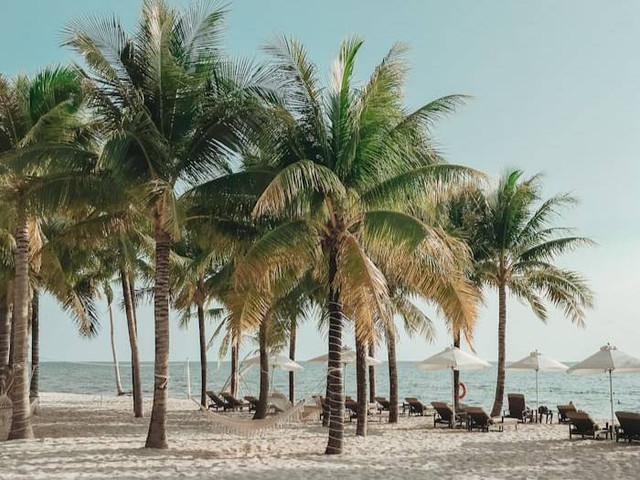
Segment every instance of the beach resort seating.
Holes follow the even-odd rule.
[[[574,412],[568,412],[569,422],[569,435],[571,440],[575,436],[581,436],[581,438],[589,438],[596,439],[603,436],[607,439],[609,435],[609,429],[602,429],[585,411],[576,411]]]
[[[620,425],[615,427],[616,443],[621,439],[626,440],[630,443],[634,440],[640,441],[640,414],[638,413],[620,411],[615,413],[616,416]]]
[[[377,409],[380,414],[384,411],[389,411],[390,409],[390,402],[384,397],[375,397],[376,405],[377,405]]]
[[[409,406],[409,416],[414,415],[418,415],[423,416],[427,413],[428,407],[416,398],[409,397],[405,399]]]
[[[229,405],[228,409],[235,410],[242,410],[245,406],[249,407],[248,403],[242,402],[244,401],[239,400],[229,393],[225,392],[221,392],[220,394]]]
[[[573,402],[565,405],[557,405],[558,415],[558,423],[568,423],[569,421],[568,412],[576,412],[577,410]]]
[[[418,397],[406,397],[403,402],[402,405],[402,413],[404,414],[408,412],[409,412],[410,415],[410,401],[418,401]]]
[[[233,408],[227,402],[213,391],[207,391],[206,393],[209,398],[211,402],[208,407],[217,411],[220,409],[223,409],[223,412]]]
[[[453,410],[449,404],[445,402],[431,402],[432,407],[435,409],[434,422],[434,428],[437,428],[437,424],[443,424],[453,428],[457,426],[462,426],[463,422],[463,417],[466,418],[466,414],[462,414],[461,412],[456,412],[454,420],[454,414]]]
[[[503,432],[503,425],[499,424],[497,426],[491,417],[490,417],[482,407],[474,407],[468,406],[464,408],[467,418],[467,427],[469,431],[473,431],[475,429],[485,432],[489,432],[491,427],[496,425],[497,431]]]
[[[347,396],[345,399],[345,414],[349,416],[348,417],[349,421],[351,421],[358,416],[358,408],[357,401],[352,398],[353,397]]]
[[[259,400],[257,397],[253,396],[245,396],[244,398],[249,404],[249,412],[255,411],[256,410],[258,406]]]
[[[515,418],[520,422],[524,423],[528,420],[532,423],[534,412],[526,405],[525,396],[522,394],[508,394],[508,410],[503,412],[503,418]]]

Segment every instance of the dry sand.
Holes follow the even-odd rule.
[[[459,479],[518,478],[581,479],[611,476],[615,478],[637,478],[640,474],[640,444],[617,444],[605,441],[568,440],[567,426],[551,425],[521,425],[517,431],[511,426],[502,433],[470,433],[445,429],[433,430],[431,418],[402,418],[395,427],[382,423],[370,423],[368,436],[364,439],[355,437],[353,425],[348,426],[345,439],[345,453],[339,457],[323,455],[327,432],[316,422],[292,425],[253,439],[216,433],[194,403],[184,400],[171,400],[168,427],[171,446],[166,452],[142,449],[149,419],[134,419],[130,411],[130,398],[112,398],[80,395],[45,393],[41,398],[39,414],[34,417],[35,440],[0,443],[0,479],[87,479],[110,478],[135,479],[176,478],[255,479],[265,480],[286,478],[323,479],[361,478],[372,479],[455,478]]]

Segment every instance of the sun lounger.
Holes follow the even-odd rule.
[[[405,399],[408,403],[409,407],[409,416],[414,415],[418,415],[423,416],[427,413],[428,407],[419,400],[414,398],[407,398]]]
[[[384,397],[375,397],[375,400],[377,405],[377,409],[380,414],[384,411],[389,411],[390,409],[390,402]]]
[[[453,410],[450,405],[445,402],[431,402],[432,407],[435,409],[436,413],[434,416],[434,428],[437,428],[437,424],[443,424],[449,426],[451,429],[455,426],[461,426],[463,423],[463,417],[464,415],[459,412],[456,412],[455,417],[455,423],[454,420],[454,414]]]
[[[402,405],[402,413],[405,414],[406,412],[411,413],[411,410],[410,401],[418,401],[418,397],[406,397],[403,402]]]
[[[210,409],[215,409],[217,412],[219,409],[223,409],[223,412],[233,408],[225,400],[212,391],[206,391],[207,395],[211,401],[208,407]]]
[[[568,413],[578,411],[573,403],[569,403],[571,404],[563,405],[557,405],[558,415],[558,422],[561,423],[568,423],[569,421]]]
[[[225,392],[221,392],[220,396],[221,395],[229,405],[229,409],[236,410],[242,410],[245,406],[249,406],[248,404],[237,399],[229,393]]]
[[[569,434],[571,439],[575,436],[580,436],[583,438],[589,438],[596,439],[603,435],[607,439],[609,435],[609,429],[601,429],[599,425],[585,412],[581,411],[576,411],[574,412],[568,412],[569,422]]]
[[[488,415],[482,407],[474,407],[466,406],[464,410],[467,417],[467,426],[469,431],[473,431],[475,429],[485,432],[489,432],[491,427],[495,425],[497,431],[503,432],[503,425],[497,425],[495,423],[492,418]]]
[[[532,423],[534,413],[526,404],[525,398],[523,394],[508,394],[508,410],[503,412],[503,418],[514,418],[525,424],[528,419]]]
[[[640,441],[640,414],[631,412],[614,412],[620,424],[615,430],[616,438],[616,443],[621,439],[626,440],[630,443],[634,440]]]
[[[244,398],[249,404],[249,412],[255,411],[257,408],[259,403],[259,399],[254,396],[245,396]]]
[[[349,420],[350,421],[354,420],[353,419],[358,417],[358,405],[356,401],[350,397],[346,397],[345,402],[345,413],[348,414]]]

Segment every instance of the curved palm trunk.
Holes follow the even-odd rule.
[[[259,399],[253,419],[262,419],[266,417],[268,400],[269,384],[269,367],[267,347],[267,333],[269,317],[265,317],[262,322],[259,328],[260,382],[259,395]]]
[[[116,384],[117,396],[125,395],[122,386],[120,373],[116,347],[115,340],[114,324],[113,315],[113,311],[112,304],[108,302],[108,308],[110,327],[110,341],[113,359]]]
[[[369,365],[368,369],[369,391],[369,403],[375,403],[376,391],[375,365]],[[368,355],[373,358],[375,357],[375,345],[372,340],[369,345],[369,350]]]
[[[491,413],[491,417],[499,416],[502,410],[505,386],[506,336],[506,289],[504,284],[500,284],[498,289],[499,295],[498,343],[498,368],[496,389],[493,407]]]
[[[329,319],[328,346],[328,379],[327,383],[328,399],[331,411],[329,422],[329,436],[325,454],[341,454],[343,450],[344,418],[343,374],[341,353],[342,343],[343,315],[339,292],[335,285],[335,281],[337,270],[337,250],[335,245],[330,249],[329,260],[329,283],[330,287],[328,307]]]
[[[398,381],[396,357],[396,348],[395,331],[393,327],[387,329],[386,339],[387,343],[388,362],[389,374],[389,384],[390,388],[389,395],[390,402],[389,417],[389,423],[398,423],[398,405],[399,401],[398,394]]]
[[[198,304],[197,309],[199,332],[200,358],[201,378],[201,405],[206,408],[207,406],[207,397],[206,393],[207,389],[207,348],[206,335],[205,314],[203,305]]]
[[[368,407],[367,390],[367,367],[366,363],[367,349],[364,343],[356,338],[356,366],[357,388],[357,400],[358,410],[356,429],[356,436],[366,436],[367,426],[367,411]]]
[[[142,388],[140,375],[139,352],[137,334],[137,325],[129,276],[125,270],[121,269],[120,273],[128,332],[131,355],[132,381],[134,417],[143,417],[143,407]]]
[[[454,388],[454,392],[455,410],[459,412],[459,394],[460,374],[459,370],[454,370],[453,374]],[[460,331],[454,333],[453,346],[459,348],[460,348]]]
[[[168,395],[169,365],[169,262],[171,243],[170,234],[164,230],[159,214],[156,214],[155,225],[156,248],[155,269],[154,304],[155,341],[154,390],[152,412],[146,444],[146,448],[158,448],[163,449],[168,448],[166,429],[166,415]]]
[[[234,339],[232,340],[231,357],[231,368],[230,385],[231,395],[236,397],[238,388],[238,371],[239,353],[238,342],[234,335]]]
[[[31,342],[32,346],[31,357],[31,367],[32,375],[30,385],[30,401],[36,400],[39,396],[39,295],[38,291],[34,289],[31,304]]]
[[[28,315],[29,309],[29,225],[27,221],[22,220],[16,230],[16,235],[14,299],[13,344],[13,357],[14,379],[11,398],[13,406],[12,422],[8,440],[34,438],[30,420],[29,388],[28,352],[29,319]]]
[[[9,365],[12,366],[14,365],[14,358],[15,336],[15,291],[14,292],[14,306],[13,304],[10,316],[10,336],[9,357]],[[15,286],[14,289],[15,290]]]
[[[295,355],[296,345],[297,323],[295,319],[291,321],[290,333],[289,350],[289,358],[293,361],[295,361]],[[293,371],[289,371],[289,401],[294,404],[295,401],[295,376]]]

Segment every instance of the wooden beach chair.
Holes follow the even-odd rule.
[[[345,412],[348,416],[350,423],[353,419],[358,417],[358,405],[356,400],[355,400],[351,397],[347,396],[345,399]]]
[[[475,429],[484,432],[489,432],[491,428],[495,425],[496,427],[495,431],[503,432],[503,424],[496,424],[493,420],[482,407],[476,407],[466,406],[464,410],[467,417],[467,427],[469,431],[473,431]]]
[[[239,400],[229,393],[225,392],[221,392],[221,394],[220,394],[229,405],[229,409],[236,410],[241,410],[246,406],[248,406],[248,403],[242,402],[244,401]]]
[[[408,398],[404,399],[408,402],[409,408],[409,416],[414,415],[425,416],[423,415],[427,414],[428,407],[416,398]]]
[[[602,429],[586,412],[580,411],[576,411],[574,412],[568,412],[569,422],[569,436],[571,440],[575,436],[581,436],[582,439],[586,438],[597,439],[603,435],[607,439],[609,435],[609,429]]]
[[[255,411],[257,408],[259,403],[259,399],[257,397],[253,396],[245,396],[244,399],[248,402],[249,406],[249,412]]]
[[[384,397],[375,397],[376,404],[377,406],[377,410],[380,414],[384,411],[390,411],[390,402]]]
[[[638,413],[620,411],[615,413],[616,416],[620,425],[615,427],[616,443],[621,439],[626,440],[630,443],[634,440],[640,441],[640,414]]]
[[[569,421],[568,412],[576,412],[577,410],[573,402],[565,405],[557,405],[558,417],[558,423],[568,423]]]
[[[405,398],[402,404],[402,411],[403,415],[408,412],[410,414],[411,412],[410,401],[418,401],[418,397],[405,397]]]
[[[215,409],[217,412],[219,409],[223,409],[223,411],[226,411],[232,407],[222,398],[212,391],[207,391],[206,393],[209,398],[211,402],[208,407],[210,409]]]
[[[463,422],[463,416],[460,412],[456,412],[454,420],[454,414],[453,410],[449,404],[445,402],[431,402],[432,407],[435,409],[434,422],[434,428],[437,428],[437,424],[442,424],[446,425],[450,428],[461,426]]]
[[[531,423],[533,420],[534,412],[526,405],[525,396],[522,394],[512,394],[507,394],[508,400],[508,410],[503,412],[503,418],[515,418],[520,422],[525,424],[528,419]]]

